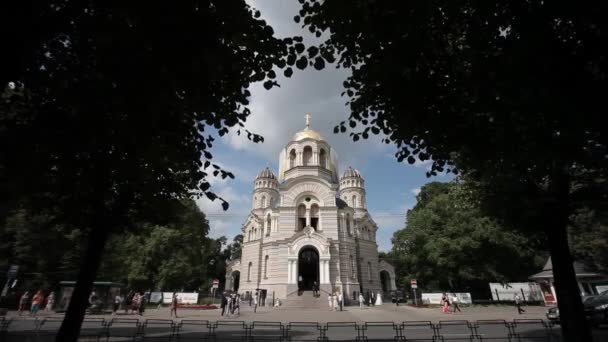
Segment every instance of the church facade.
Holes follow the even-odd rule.
[[[367,209],[364,179],[358,171],[350,167],[339,176],[336,153],[320,134],[310,128],[310,118],[307,114],[306,129],[296,133],[280,153],[278,177],[267,167],[259,173],[254,182],[252,210],[242,226],[243,242],[241,258],[228,264],[225,289],[246,293],[254,293],[259,289],[265,290],[268,296],[287,298],[301,291],[312,290],[313,284],[318,284],[322,293],[341,291],[347,299],[358,298],[358,293],[387,292],[396,289],[394,268],[385,261],[379,260],[376,240],[377,226]]]

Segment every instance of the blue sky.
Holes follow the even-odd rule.
[[[211,180],[213,191],[230,203],[229,211],[222,211],[219,201],[211,202],[204,198],[197,201],[198,206],[208,215],[211,227],[210,236],[217,237],[224,235],[231,239],[235,235],[240,233],[241,226],[250,210],[254,178],[264,167],[269,166],[277,175],[279,153],[294,133],[303,129],[305,124],[304,113],[311,113],[311,128],[320,133],[337,152],[340,172],[351,166],[359,170],[365,179],[368,209],[379,227],[377,239],[380,250],[388,251],[391,246],[390,240],[394,231],[405,227],[405,212],[415,204],[415,194],[422,185],[431,181],[449,181],[452,176],[425,177],[429,163],[417,163],[412,166],[405,163],[398,163],[395,158],[396,146],[381,143],[381,137],[373,136],[364,141],[354,142],[345,134],[333,134],[333,126],[348,117],[347,99],[340,96],[343,90],[342,83],[349,73],[329,67],[321,71],[310,69],[295,72],[290,79],[278,77],[280,87],[267,91],[259,84],[254,84],[251,89],[251,114],[246,123],[246,128],[265,137],[265,143],[256,144],[233,132],[216,140],[213,149],[214,161],[235,174],[235,180],[215,178]],[[279,37],[297,35],[304,36],[306,43],[316,40],[291,20],[297,13],[297,1],[258,1],[247,2],[261,11],[263,18],[269,22]]]

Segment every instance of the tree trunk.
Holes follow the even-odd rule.
[[[568,242],[567,230],[569,215],[569,194],[570,184],[566,172],[561,172],[552,177],[549,191],[552,197],[553,207],[545,210],[546,222],[545,231],[548,238],[550,252],[551,256],[554,281],[559,311],[563,341],[592,341],[590,328],[586,321],[582,302]]]
[[[89,234],[87,247],[74,290],[68,308],[61,326],[56,337],[56,342],[77,342],[82,322],[88,305],[88,298],[91,292],[96,275],[101,262],[105,245],[109,235],[109,227],[105,226],[101,220],[94,224],[93,230]]]

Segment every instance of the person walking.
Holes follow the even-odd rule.
[[[233,309],[233,313],[232,311],[233,315],[236,310],[237,315],[241,316],[240,315],[240,306],[241,298],[240,294],[236,294],[235,299],[234,297]]]
[[[452,313],[456,313],[456,311],[460,312],[461,314],[461,310],[458,305],[458,301],[459,301],[457,296],[455,294],[452,298],[451,302],[452,306]]]
[[[177,318],[178,318],[177,314],[178,298],[176,293],[174,293],[172,299],[171,298],[170,311],[170,315],[172,318],[174,314],[176,319]]]
[[[220,309],[221,307],[221,316],[224,316],[226,309],[227,304],[227,300],[225,294],[226,293],[222,293],[221,300]]]
[[[32,299],[31,310],[31,315],[35,317],[39,309],[45,298],[41,290],[38,290]]]
[[[131,308],[133,299],[134,297],[134,293],[133,291],[129,291],[127,295],[126,297],[125,295],[125,304],[124,306],[125,314],[128,314]]]
[[[19,302],[19,306],[18,315],[21,316],[23,311],[27,311],[28,304],[29,300],[29,291],[25,291],[20,298]]]
[[[335,292],[332,297],[333,305],[334,312],[335,311],[339,310],[338,309],[338,297],[337,292]]]
[[[442,312],[448,314],[446,313],[450,313],[449,308],[450,308],[450,304],[449,299],[446,293],[443,293],[441,301],[442,308]]]
[[[257,290],[253,299],[254,301],[254,313],[258,312],[257,311],[258,302],[258,298],[259,294]]]
[[[47,304],[45,308],[45,311],[53,311],[53,309],[55,301],[55,297],[54,292],[51,291],[48,297],[47,298]]]
[[[333,310],[333,303],[332,294],[330,294],[332,293],[328,294],[328,303],[330,311]]]
[[[340,311],[343,311],[343,296],[342,292],[339,292],[338,295],[338,302],[340,309]]]
[[[147,302],[147,298],[146,298],[145,294],[141,294],[139,298],[138,308],[137,306],[139,316],[143,316],[143,314],[145,310],[145,306]]]
[[[365,301],[364,297],[362,293],[359,293],[359,298],[358,296],[359,301],[359,305],[360,309],[363,309],[364,301]]]
[[[123,301],[123,299],[120,294],[121,293],[117,293],[113,301],[113,310],[112,315],[116,315],[117,311],[119,310],[120,306]]]
[[[231,316],[233,305],[233,299],[231,295],[229,294],[227,294],[226,299],[226,316]]]
[[[515,293],[515,298],[514,298],[517,309],[519,314],[525,313],[525,310],[521,308],[522,303],[522,299],[521,295],[517,293],[516,295]]]

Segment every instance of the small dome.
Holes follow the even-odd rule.
[[[268,179],[276,179],[275,175],[273,173],[268,166],[265,169],[260,172],[256,178],[257,179],[265,178]]]
[[[359,172],[359,171],[349,166],[347,170],[346,169],[341,178],[341,179],[344,178],[356,177],[357,178],[363,178]]]

